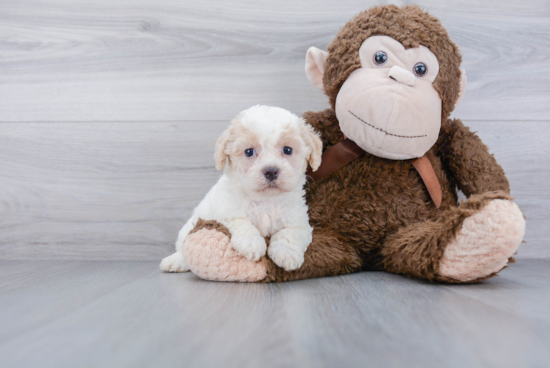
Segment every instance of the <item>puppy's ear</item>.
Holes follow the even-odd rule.
[[[230,137],[230,129],[226,129],[218,139],[215,146],[215,154],[214,154],[216,169],[221,171],[225,165],[227,160],[227,156],[225,152],[226,147]]]
[[[322,142],[320,138],[318,133],[314,130],[312,126],[308,124],[304,121],[304,125],[302,131],[302,136],[304,140],[308,146],[311,150],[311,151],[307,159],[313,171],[316,171],[319,167],[321,163],[322,149]]]

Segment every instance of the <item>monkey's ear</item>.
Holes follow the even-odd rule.
[[[467,78],[465,69],[460,69],[461,73],[460,88],[459,93],[455,106],[457,106],[464,96],[465,95]]]
[[[307,77],[311,83],[321,90],[324,90],[323,81],[323,77],[325,69],[325,66],[328,55],[328,53],[315,47],[310,47],[307,52],[306,56],[305,65],[305,70]]]
[[[217,170],[222,170],[226,164],[227,156],[225,152],[226,147],[230,137],[230,132],[228,128],[218,139],[215,146],[215,152],[214,156],[215,160],[215,165]]]

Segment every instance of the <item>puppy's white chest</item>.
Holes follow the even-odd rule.
[[[259,202],[252,202],[248,204],[247,211],[247,216],[252,223],[259,231],[262,236],[270,236],[272,235],[284,227],[284,207],[281,203]]]

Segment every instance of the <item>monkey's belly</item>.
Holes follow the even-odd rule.
[[[316,228],[330,229],[341,236],[343,240],[358,244],[362,247],[371,248],[378,247],[388,235],[407,225],[433,219],[456,198],[456,193],[452,193],[452,185],[446,182],[442,183],[443,196],[447,199],[440,210],[435,207],[420,176],[408,161],[395,161],[382,159],[367,155],[338,170],[326,178],[310,185],[307,191],[307,200],[311,225]],[[441,170],[441,165],[434,165],[435,170]],[[440,173],[436,173],[440,177],[445,176]]]

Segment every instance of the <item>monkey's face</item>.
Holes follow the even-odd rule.
[[[387,36],[371,36],[364,41],[359,51],[361,67],[351,73],[339,91],[336,101],[336,113],[342,132],[366,151],[377,156],[390,159],[407,159],[421,157],[434,145],[438,137],[441,123],[441,98],[432,85],[439,71],[439,66],[436,56],[427,48],[423,46],[406,50],[401,43]]]
[[[439,134],[442,118],[442,102],[440,93],[433,86],[439,71],[439,65],[436,56],[426,46],[406,49],[400,42],[389,36],[370,36],[363,41],[358,51],[361,66],[353,71],[346,79],[338,91],[335,100],[335,110],[342,132],[366,151],[377,156],[390,159],[409,159],[423,156],[436,142]],[[311,47],[308,51],[306,59],[306,74],[311,82],[324,91],[324,83],[331,79],[323,80],[328,56],[327,52]],[[465,70],[460,70],[459,94],[454,104],[458,103],[464,94],[466,83]],[[333,68],[331,77],[334,81],[334,70],[345,73],[345,69]],[[456,88],[450,84],[447,88]]]

